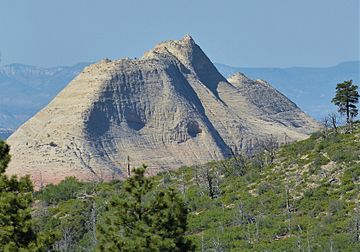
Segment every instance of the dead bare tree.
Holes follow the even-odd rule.
[[[263,148],[264,150],[268,155],[270,159],[268,162],[268,164],[270,164],[274,161],[275,157],[276,151],[279,147],[279,143],[275,137],[271,135],[270,137],[265,138],[262,142]]]
[[[260,229],[259,225],[261,216],[260,215],[256,217],[255,218],[255,226],[256,230],[255,235],[256,242],[259,242],[260,240]]]
[[[238,206],[238,213],[240,217],[241,223],[243,222],[245,214],[244,211],[243,201],[240,201],[240,202]]]
[[[299,231],[297,235],[297,247],[299,251],[303,251],[302,246],[301,238],[302,230],[301,226],[299,225],[297,225]]]
[[[44,180],[43,179],[42,172],[40,172],[40,177],[39,178],[40,182],[39,180],[40,184],[40,191],[44,189]]]
[[[252,162],[258,167],[259,167],[260,170],[264,170],[263,169],[266,165],[267,164],[266,155],[264,153],[260,152],[256,154],[252,157]]]
[[[311,252],[311,249],[309,236],[309,232],[307,230],[307,252]]]
[[[360,242],[360,207],[358,202],[357,202],[355,210],[354,219],[354,237],[356,242]]]
[[[214,181],[214,177],[213,177],[209,168],[205,168],[204,178],[205,178],[207,184],[209,195],[212,199],[216,198],[215,195],[214,191],[214,187],[213,183]]]
[[[264,168],[266,164],[267,165],[272,164],[275,159],[276,155],[276,152],[280,145],[277,139],[272,135],[269,136],[257,141],[256,142],[253,146],[250,157],[252,158],[256,165],[258,165],[260,169]]]
[[[131,175],[131,171],[130,168],[131,170],[130,165],[130,156],[127,156],[127,174],[129,178]]]
[[[333,252],[334,251],[333,248],[333,241],[332,237],[330,237],[329,244],[330,250],[328,251]]]
[[[325,116],[322,121],[323,133],[324,138],[327,138],[328,136],[328,134],[330,126],[329,117],[327,116]]]
[[[73,236],[73,231],[70,227],[66,226],[62,228],[62,235],[63,233],[62,239],[54,243],[53,248],[56,251],[66,252],[71,251],[74,245]]]
[[[233,159],[228,161],[225,172],[230,175],[238,176],[242,176],[245,175],[246,171],[246,164],[247,158],[243,155],[235,155]]]
[[[285,133],[284,134],[284,140],[283,144],[287,145],[289,143],[288,138],[289,140],[289,136]]]
[[[338,132],[338,128],[337,127],[339,119],[338,115],[336,113],[332,112],[331,111],[328,115],[329,120],[331,124],[335,134],[339,133]]]
[[[337,114],[333,112],[329,112],[323,119],[322,122],[323,130],[323,134],[324,138],[328,137],[328,135],[332,132],[336,134],[338,133],[338,128],[339,118]]]
[[[201,237],[201,252],[205,252],[205,245],[204,236],[202,232]]]
[[[186,185],[184,173],[182,170],[181,173],[179,180],[180,178],[180,190],[183,196],[185,201],[186,201]]]
[[[91,248],[95,248],[97,244],[96,229],[97,217],[97,213],[96,204],[95,200],[92,200],[92,204],[90,212],[88,221],[87,222],[87,227],[91,234],[91,242],[90,246]]]
[[[288,186],[286,184],[285,187],[285,194],[286,206],[287,212],[291,213],[289,212],[291,212],[290,207],[289,192]]]
[[[220,174],[218,169],[214,166],[210,167],[209,165],[205,165],[203,166],[199,166],[197,173],[198,185],[202,188],[206,188],[207,191],[210,198],[213,199],[217,198],[221,195],[220,182]]]
[[[287,219],[288,225],[288,233],[291,234],[292,226],[292,209],[290,203],[290,192],[286,183],[285,185],[285,193],[286,209],[285,213],[284,213]]]
[[[240,201],[240,202],[235,209],[234,219],[235,223],[239,225],[252,224],[256,223],[256,217],[250,212],[248,212],[246,211],[242,201]]]
[[[211,249],[215,252],[223,252],[225,251],[224,246],[220,240],[218,236],[215,238],[217,239],[213,238],[212,241],[212,245],[213,249]]]

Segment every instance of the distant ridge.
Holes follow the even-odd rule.
[[[0,128],[0,139],[6,140],[14,131],[13,129],[6,129]]]
[[[1,92],[0,103],[0,128],[8,128],[15,129],[44,107],[60,90],[90,63],[79,63],[73,66],[65,66],[46,68],[32,66],[20,64],[13,64],[0,66],[0,88]]]

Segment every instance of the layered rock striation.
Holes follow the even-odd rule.
[[[185,36],[182,40],[162,42],[139,59],[103,60],[87,67],[56,96],[47,106],[19,128],[7,141],[11,146],[12,161],[7,173],[21,175],[30,174],[37,185],[58,182],[68,176],[75,176],[83,180],[122,178],[127,176],[126,163],[129,156],[131,166],[148,165],[150,174],[167,169],[173,169],[181,166],[199,164],[228,157],[235,153],[249,149],[257,139],[272,136],[283,142],[285,134],[290,141],[306,138],[309,133],[318,129],[318,123],[305,114],[292,102],[264,81],[258,80],[254,81],[239,73],[234,75],[227,80],[220,74],[206,55],[190,36]]]

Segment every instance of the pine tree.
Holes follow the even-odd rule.
[[[0,251],[37,251],[36,242],[36,236],[31,227],[31,210],[30,205],[33,200],[33,184],[28,176],[18,179],[14,176],[9,178],[5,173],[6,168],[10,160],[9,147],[6,143],[0,140]]]
[[[358,114],[358,110],[356,106],[359,100],[358,86],[353,84],[351,79],[350,81],[345,81],[342,83],[337,84],[336,90],[336,94],[332,101],[338,108],[339,113],[343,115],[345,114],[346,115],[347,123],[351,123],[353,118],[357,116]]]
[[[120,195],[115,196],[110,203],[105,217],[102,223],[98,225],[98,236],[99,244],[97,249],[100,251],[132,251],[136,252],[147,251],[192,251],[193,247],[189,241],[185,239],[184,235],[186,230],[187,216],[187,210],[182,200],[173,189],[161,190],[154,192],[151,180],[144,175],[146,167],[144,166],[133,170],[133,175],[124,182]]]
[[[149,210],[150,222],[150,230],[153,235],[150,240],[149,247],[152,251],[190,251],[192,247],[189,241],[188,241],[183,237],[187,227],[187,210],[182,200],[172,187],[168,189],[157,192],[154,200]]]

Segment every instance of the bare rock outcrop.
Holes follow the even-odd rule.
[[[155,173],[164,169],[173,169],[181,166],[199,164],[228,157],[234,152],[240,152],[251,147],[255,140],[271,135],[282,141],[287,134],[289,141],[305,138],[310,133],[318,128],[318,124],[283,95],[262,80],[253,81],[240,74],[236,74],[227,80],[219,73],[209,59],[191,37],[187,35],[182,40],[162,42],[139,59],[103,60],[86,68],[55,97],[47,106],[19,128],[7,141],[11,146],[12,161],[8,169],[8,173],[21,175],[30,174],[37,185],[58,182],[68,176],[75,176],[84,180],[120,178],[126,177],[125,164],[129,155],[132,167],[147,163],[150,173]]]

